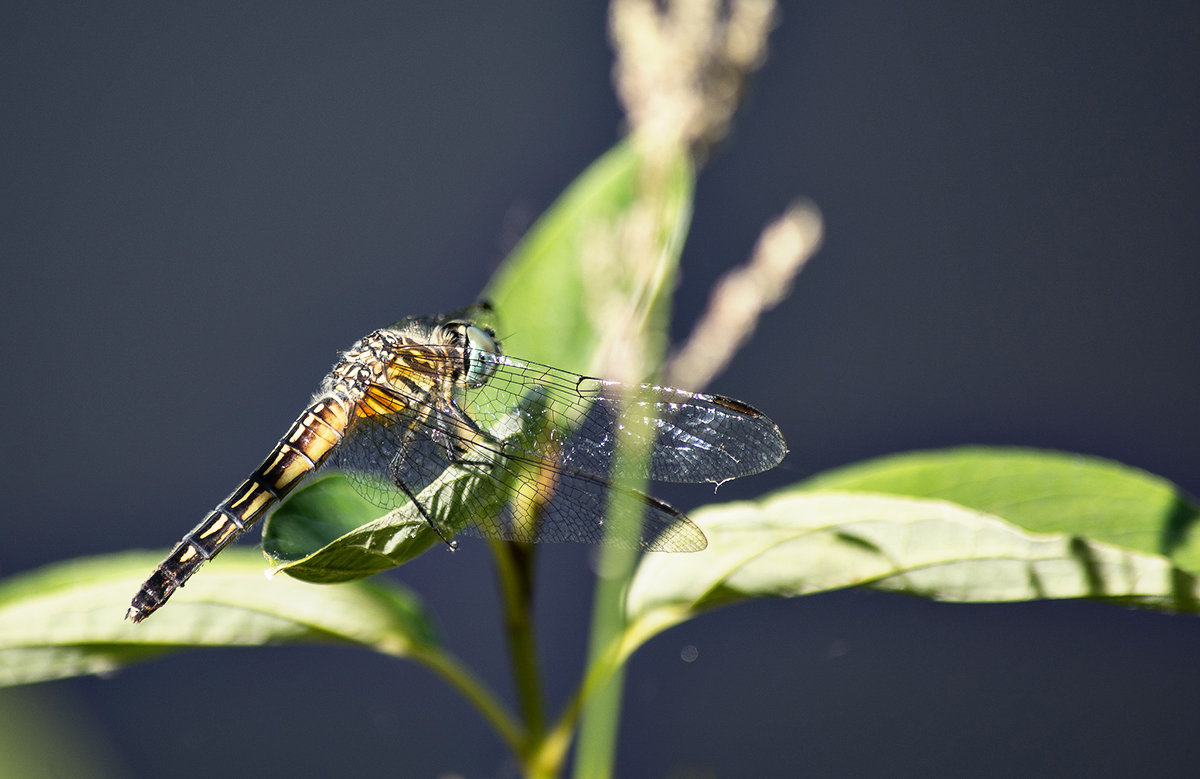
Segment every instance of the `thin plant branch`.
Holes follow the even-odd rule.
[[[502,595],[505,632],[508,644],[514,684],[525,726],[525,743],[522,756],[535,746],[542,737],[544,730],[544,706],[537,648],[533,622],[534,565],[535,551],[532,545],[495,541],[490,544]]]
[[[668,156],[683,147],[696,159],[703,157],[707,148],[724,137],[748,76],[765,60],[767,35],[777,19],[773,0],[734,0],[725,4],[717,0],[673,0],[662,6],[654,0],[614,0],[610,14],[610,34],[617,57],[613,77],[628,120],[631,135],[648,151],[647,157]]]
[[[409,656],[413,661],[423,664],[443,679],[474,705],[505,742],[514,755],[522,755],[525,742],[525,734],[517,721],[489,688],[464,665],[448,652],[427,650],[417,647],[412,650]]]
[[[666,381],[672,385],[698,389],[705,386],[726,367],[733,356],[752,334],[761,315],[786,297],[796,276],[819,247],[822,239],[822,221],[815,207],[807,203],[795,203],[781,216],[765,228],[758,241],[750,262],[727,273],[715,287],[705,312],[682,347],[670,360],[665,371]]]

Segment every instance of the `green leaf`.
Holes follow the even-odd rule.
[[[351,643],[397,656],[431,652],[437,646],[428,617],[415,597],[399,587],[368,584],[320,588],[280,577],[269,579],[263,575],[262,558],[252,550],[228,549],[173,597],[169,605],[141,624],[134,624],[122,618],[132,595],[148,573],[162,560],[162,553],[133,553],[68,561],[16,576],[0,585],[0,685],[6,686],[85,674],[105,673],[128,664],[187,647],[244,646],[286,643]]]
[[[821,474],[798,486],[805,491],[839,491],[870,492],[941,499],[998,516],[1032,531],[1073,533],[1138,551],[1169,556],[1177,566],[1194,573],[1200,570],[1200,535],[1197,531],[1200,509],[1173,483],[1143,471],[1108,460],[1069,453],[1022,448],[965,448],[901,454],[867,461]]]
[[[339,583],[365,578],[403,563],[427,549],[437,536],[410,503],[400,510],[380,516],[382,510],[358,495],[345,476],[335,474],[320,479],[296,491],[266,521],[263,531],[263,551],[271,564],[270,573],[283,572],[302,581],[324,584]]]
[[[639,195],[640,161],[631,143],[622,141],[583,172],[536,223],[491,280],[483,296],[496,304],[506,351],[524,358],[579,372],[586,372],[597,343],[603,338],[582,302],[604,299],[608,290],[624,291],[628,280],[617,274],[588,274],[585,266],[590,245],[605,231],[611,231],[616,219],[627,212]],[[662,327],[673,274],[690,221],[694,173],[686,159],[681,158],[668,174],[666,213],[660,215],[664,261],[669,265],[659,287],[652,292],[660,317],[653,325]]]
[[[337,539],[378,518],[382,509],[363,498],[351,485],[344,475],[332,474],[310,482],[287,498],[265,521],[262,533],[263,552],[275,566],[283,566],[302,560]]]
[[[1173,567],[1169,559],[1065,533],[1034,534],[996,517],[943,501],[871,494],[801,492],[792,490],[758,502],[711,506],[692,515],[711,540],[707,551],[688,555],[650,555],[643,560],[625,601],[628,616],[654,626],[641,629],[649,635],[704,610],[751,597],[794,596],[859,585],[950,601],[988,602],[1054,598],[1091,598],[1197,612],[1196,580]]]
[[[303,581],[326,584],[361,579],[405,563],[441,540],[411,501],[380,517],[380,510],[360,497],[343,475],[328,476],[298,491],[270,517],[264,529],[264,552],[272,562],[271,573],[283,572]],[[481,513],[494,514],[502,510],[505,493],[501,483],[467,471],[450,469],[418,496],[445,533],[452,537]]]

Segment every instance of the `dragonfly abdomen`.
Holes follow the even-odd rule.
[[[330,395],[318,400],[302,413],[264,461],[252,474],[179,542],[171,553],[144,583],[133,599],[126,618],[138,623],[160,607],[203,563],[216,555],[239,535],[256,522],[277,502],[286,495],[307,475],[322,463],[345,432],[351,407],[349,400],[339,395]]]

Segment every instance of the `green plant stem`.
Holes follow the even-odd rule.
[[[623,625],[621,610],[621,597],[628,575],[619,575],[615,577],[601,577],[597,583],[589,657],[589,668],[599,669],[599,673],[589,672],[588,678],[592,680],[590,694],[580,699],[586,703],[581,720],[580,739],[576,754],[574,775],[580,779],[594,777],[607,777],[612,775],[624,676],[622,663],[609,660],[620,638]]]
[[[593,609],[593,618],[589,645],[588,678],[593,680],[588,693],[580,699],[583,705],[578,746],[575,755],[574,774],[577,778],[610,777],[613,773],[623,682],[623,658],[619,650],[627,626],[624,611],[624,595],[640,554],[636,550],[613,545],[602,548]],[[608,533],[616,533],[616,537],[636,537],[640,536],[641,504],[633,488],[640,486],[635,480],[625,477],[616,479],[617,489],[611,492],[608,513]],[[623,464],[635,459],[644,459],[648,453],[630,440],[617,445],[615,473],[636,472],[623,470]],[[636,429],[628,414],[622,413],[622,424],[627,428]]]
[[[523,759],[532,752],[537,750],[544,733],[545,716],[536,640],[533,627],[533,594],[535,549],[532,545],[503,542],[492,542],[492,549],[503,599],[505,631],[508,643],[514,683],[525,728],[525,743],[518,755]]]
[[[447,652],[414,647],[406,657],[423,664],[442,678],[475,706],[507,744],[514,754],[521,755],[525,739],[520,725],[492,691],[464,665]]]

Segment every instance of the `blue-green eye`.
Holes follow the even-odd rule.
[[[467,325],[466,330],[468,346],[466,383],[473,388],[479,387],[486,383],[496,370],[499,353],[499,346],[492,336],[480,328],[473,325]]]

